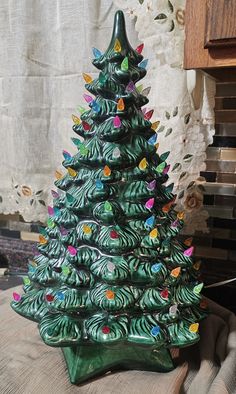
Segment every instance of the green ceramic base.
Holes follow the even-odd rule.
[[[157,372],[167,372],[174,369],[174,364],[168,349],[164,349],[146,348],[131,344],[126,344],[122,346],[110,348],[98,345],[71,347],[62,348],[68,369],[71,383],[76,384],[82,383],[89,379],[113,370],[120,369],[145,370]]]

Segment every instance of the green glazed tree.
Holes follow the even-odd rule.
[[[192,259],[193,248],[188,239],[185,245],[176,238],[183,225],[183,214],[174,210],[175,197],[172,193],[173,185],[165,186],[168,176],[167,153],[159,156],[156,151],[156,124],[149,121],[153,111],[140,110],[149,100],[134,86],[146,74],[141,45],[134,51],[127,40],[123,13],[119,10],[115,16],[113,35],[109,46],[104,54],[94,49],[95,58],[93,63],[100,71],[98,78],[94,80],[85,73],[86,88],[93,97],[86,94],[85,99],[89,104],[89,110],[82,111],[81,120],[76,117],[73,129],[81,138],[71,138],[79,151],[74,157],[64,151],[66,174],[55,182],[59,192],[53,192],[54,201],[53,207],[49,207],[49,218],[46,227],[41,230],[38,252],[29,266],[28,276],[24,281],[24,295],[14,294],[13,309],[21,315],[39,323],[39,333],[47,345],[63,348],[72,384],[80,383],[94,376],[116,368],[141,369],[155,371],[169,371],[174,368],[169,348],[193,345],[199,340],[198,322],[207,315],[207,308],[200,294],[203,284],[198,282],[199,264]]]

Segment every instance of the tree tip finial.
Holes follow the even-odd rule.
[[[115,12],[114,20],[113,31],[112,35],[111,44],[115,45],[114,44],[115,40],[118,39],[122,45],[122,47],[130,47],[130,46],[126,33],[125,19],[123,11],[119,10]]]
[[[125,21],[124,14],[122,10],[117,10],[119,11],[116,11],[114,19],[114,21],[119,23],[119,21],[122,21],[124,23]]]

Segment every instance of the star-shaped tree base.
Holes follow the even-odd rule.
[[[125,344],[121,347],[120,343],[118,347],[106,347],[102,345],[79,346],[62,348],[68,369],[71,383],[78,384],[85,382],[87,380],[106,373],[106,372],[121,369],[144,370],[158,372],[167,372],[174,369],[174,365],[169,350],[164,348],[159,349],[154,347],[148,348],[131,344]]]

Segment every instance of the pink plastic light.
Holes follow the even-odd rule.
[[[73,256],[75,256],[77,253],[77,249],[76,248],[72,246],[68,246],[67,250],[68,250],[69,253]]]
[[[59,196],[59,195],[56,191],[52,190],[51,191],[52,197],[54,198],[58,198]]]
[[[55,215],[54,214],[54,208],[50,206],[48,206],[48,214],[51,216]]]
[[[113,120],[113,124],[115,128],[119,128],[121,125],[121,121],[118,115],[116,116],[115,116]]]
[[[126,87],[126,92],[130,93],[134,91],[135,89],[135,85],[131,80],[131,83],[130,81]]]
[[[168,165],[164,168],[163,173],[164,175],[168,173],[170,168],[170,165]]]
[[[86,94],[83,95],[83,96],[85,100],[87,103],[91,103],[93,100],[94,99],[90,96]]]
[[[147,187],[149,191],[150,190],[154,190],[156,186],[156,180],[154,180],[150,182]]]
[[[13,292],[13,297],[14,301],[18,302],[19,301],[21,300],[21,295],[15,292]]]
[[[188,257],[189,257],[193,254],[194,248],[193,246],[189,248],[184,251],[184,255]]]
[[[146,203],[145,206],[147,209],[151,209],[154,205],[154,198],[149,199]]]

